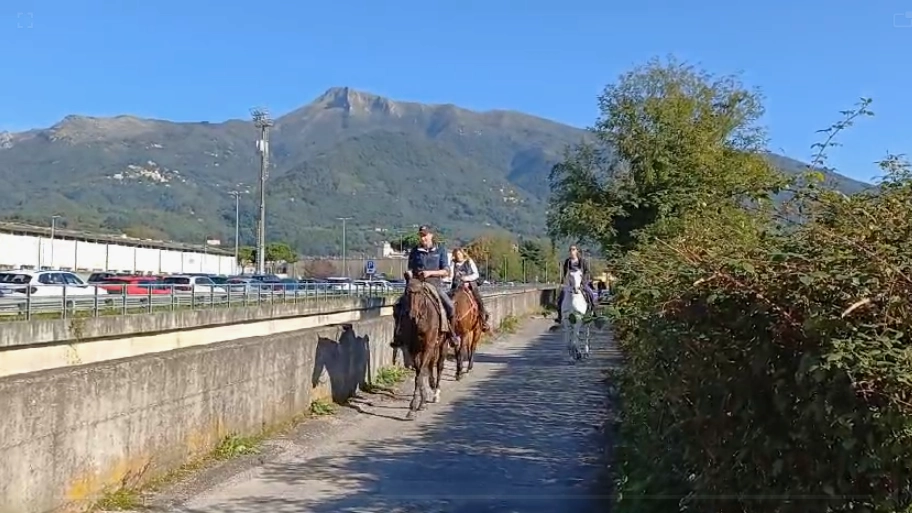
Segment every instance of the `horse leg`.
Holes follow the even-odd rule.
[[[566,349],[567,349],[570,361],[573,361],[574,351],[572,336],[572,326],[570,325],[569,312],[565,309],[569,308],[565,306],[562,309],[562,316],[561,321],[562,335]]]
[[[436,365],[433,388],[433,397],[432,402],[436,403],[440,401],[442,376],[445,370],[447,347],[446,341],[442,339],[438,342],[439,354]]]
[[[406,418],[410,420],[415,418],[420,405],[423,399],[424,392],[423,394],[422,386],[424,363],[424,353],[420,353],[413,355],[414,361],[415,375],[413,396],[409,405],[409,411],[407,414]]]
[[[588,323],[585,328],[584,339],[584,357],[588,359],[590,356],[591,331],[591,327]]]
[[[574,324],[572,332],[573,348],[573,356],[574,360],[579,360],[582,356],[580,349],[580,336],[582,325],[581,321],[578,320],[578,322]]]
[[[460,337],[460,345],[456,348],[455,353],[456,366],[455,375],[456,380],[461,380],[465,372],[464,365],[466,357],[466,335]]]
[[[468,335],[469,339],[466,343],[466,347],[467,367],[466,373],[470,373],[473,369],[474,363],[474,356],[477,345],[480,337],[477,329]]]
[[[427,351],[423,360],[420,384],[421,388],[420,395],[421,399],[418,407],[418,411],[425,410],[432,394],[430,377],[433,371],[434,360],[433,362],[433,351]]]

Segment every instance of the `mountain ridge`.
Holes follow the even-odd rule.
[[[341,242],[336,217],[353,215],[348,243],[353,250],[370,250],[382,238],[418,223],[432,223],[467,236],[490,230],[507,230],[522,236],[543,236],[549,172],[566,147],[587,137],[588,131],[524,113],[505,110],[474,111],[451,104],[428,104],[397,100],[342,86],[328,89],[312,101],[275,118],[271,136],[271,163],[267,188],[267,230],[269,239],[286,240],[305,253],[336,253]],[[250,120],[230,119],[219,122],[177,122],[126,115],[103,117],[68,115],[49,128],[0,133],[0,183],[9,194],[0,195],[0,217],[16,216],[23,221],[38,221],[62,214],[61,222],[78,228],[112,230],[194,243],[214,236],[228,242],[234,234],[234,200],[228,192],[241,191],[241,243],[254,241],[259,160],[253,143],[259,135]],[[840,189],[851,193],[866,184],[832,174]],[[775,154],[780,166],[793,173],[804,164]]]

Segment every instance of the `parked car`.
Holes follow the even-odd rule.
[[[88,277],[87,282],[91,284],[102,282],[108,279],[114,278],[118,278],[131,276],[130,274],[126,273],[110,271],[104,271],[102,272],[94,272]]]
[[[170,287],[161,284],[155,279],[146,277],[134,276],[121,277],[111,278],[97,282],[97,286],[105,289],[111,294],[141,295],[145,296],[152,295],[165,295],[170,294]]]
[[[354,290],[360,293],[384,293],[388,292],[392,289],[388,281],[382,280],[356,280],[352,282]]]
[[[327,281],[329,290],[337,292],[349,293],[353,293],[356,288],[351,279],[346,277],[330,277],[325,280]]]
[[[272,286],[263,283],[250,277],[237,276],[228,278],[226,286],[230,292],[234,293],[257,294],[270,292],[272,290]]]
[[[266,284],[274,290],[279,291],[283,290],[284,286],[283,280],[280,277],[273,274],[253,274],[255,275],[246,276],[259,282]]]
[[[87,296],[99,294],[108,294],[107,290],[85,282],[77,274],[67,271],[17,271],[0,273],[0,288],[5,296],[27,295],[36,296]]]
[[[183,293],[202,294],[225,294],[228,290],[214,283],[212,279],[206,276],[175,275],[163,278],[162,283],[169,286],[177,294]]]

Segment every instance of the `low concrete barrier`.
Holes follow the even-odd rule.
[[[268,426],[278,425],[307,410],[313,400],[332,397],[338,401],[350,396],[362,383],[369,382],[380,368],[392,364],[392,317],[376,314],[351,323],[288,331],[104,361],[0,378],[0,461],[0,510],[4,513],[37,513],[78,510],[113,486],[151,479],[211,450],[228,433],[253,434]],[[495,325],[506,317],[533,313],[553,301],[554,289],[529,289],[492,294],[485,299]]]
[[[0,349],[5,349],[39,345],[66,344],[79,341],[163,333],[194,328],[240,324],[268,320],[300,317],[347,311],[366,310],[392,304],[392,297],[331,297],[290,303],[263,304],[249,307],[190,309],[143,314],[90,317],[76,317],[61,319],[19,321],[0,324]]]

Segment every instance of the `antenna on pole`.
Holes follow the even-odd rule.
[[[266,108],[253,108],[250,112],[255,126],[259,131],[259,137],[256,143],[256,147],[260,157],[260,179],[259,194],[260,198],[259,205],[257,251],[257,273],[262,275],[265,271],[265,217],[266,181],[268,176],[269,156],[269,130],[274,124]]]

